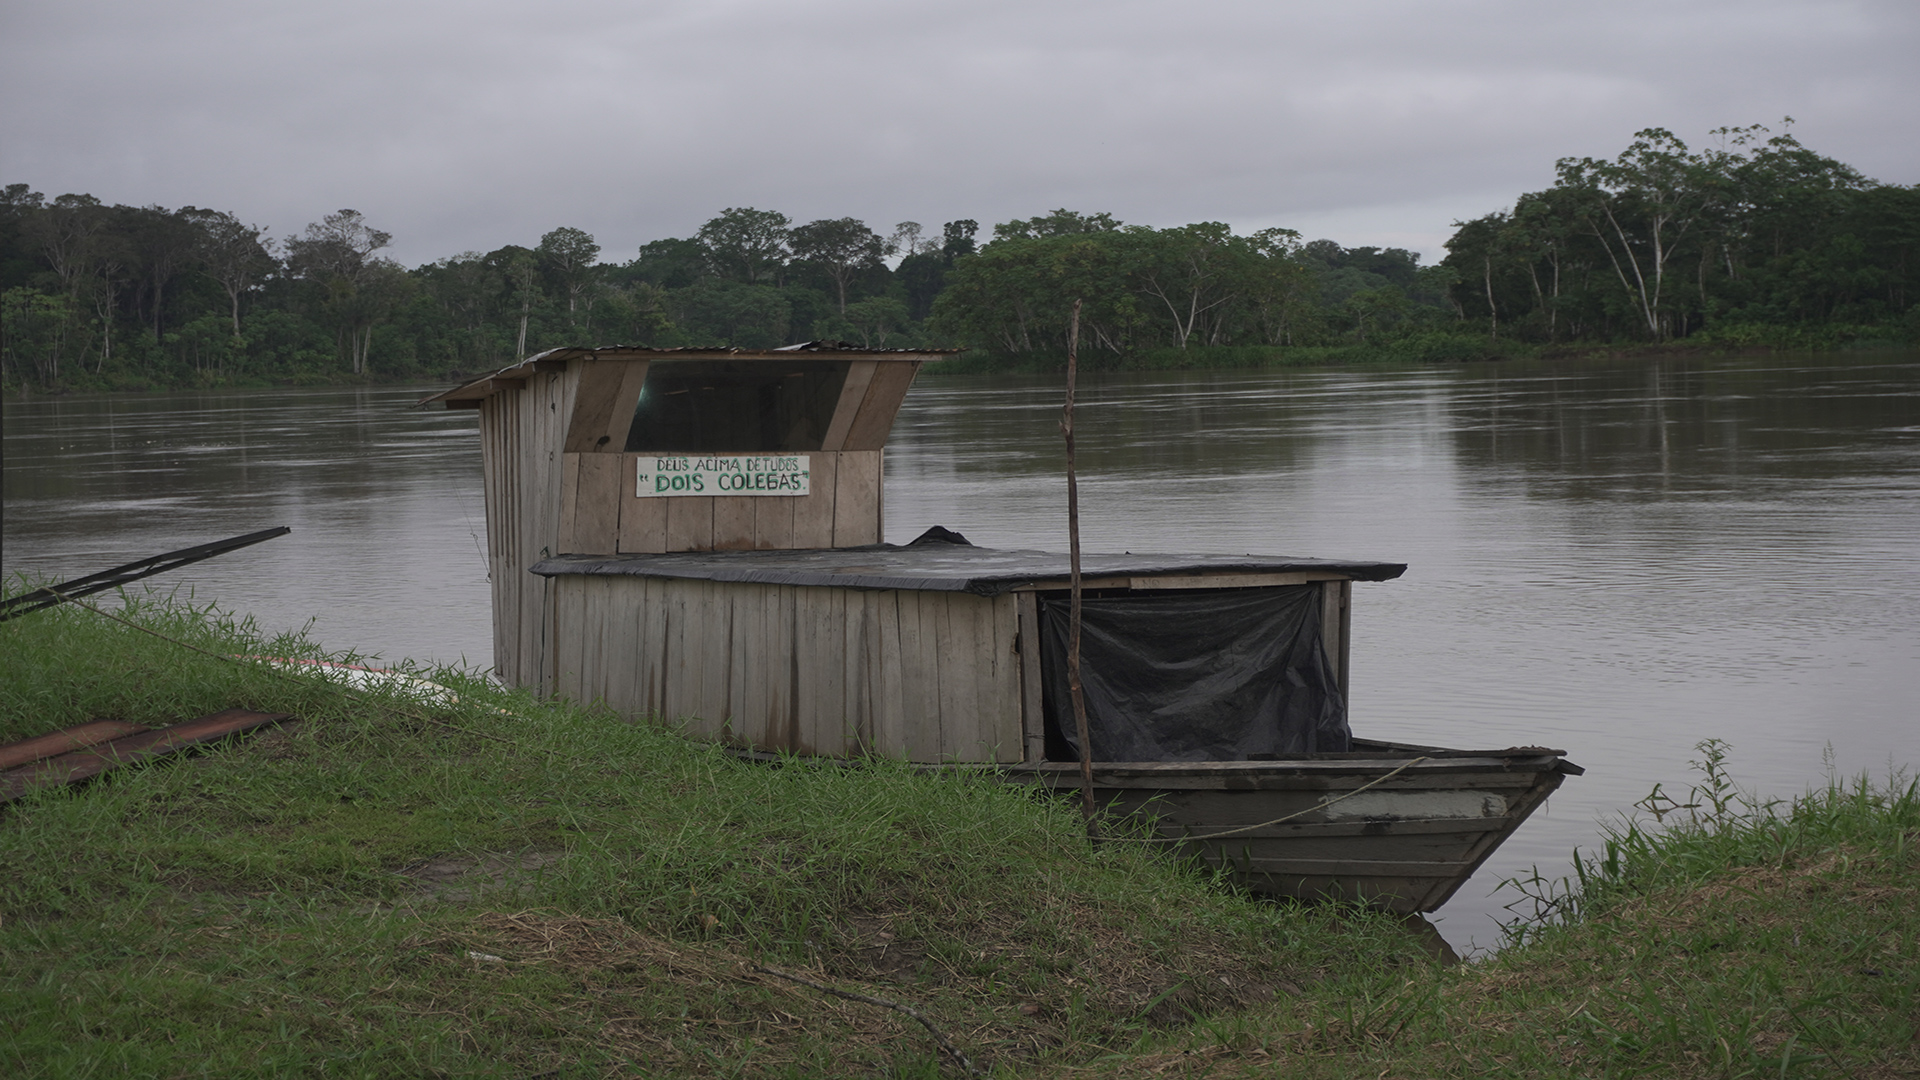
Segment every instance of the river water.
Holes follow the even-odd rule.
[[[1585,767],[1440,913],[1441,930],[1458,946],[1490,947],[1511,892],[1488,896],[1504,876],[1566,873],[1569,853],[1658,783],[1684,791],[1701,739],[1729,741],[1733,778],[1762,795],[1791,795],[1837,772],[1885,774],[1920,758],[1920,353],[1506,363],[1439,368],[1102,375],[1083,378],[1079,419],[1084,540],[1088,550],[1289,554],[1408,562],[1404,579],[1355,586],[1352,715],[1357,734],[1455,746],[1556,745]],[[204,540],[286,523],[293,535],[155,580],[280,629],[306,624],[329,647],[485,667],[491,648],[474,414],[407,410],[419,388],[72,397],[7,404],[4,437],[4,571],[65,576]],[[907,400],[887,455],[887,537],[899,543],[941,523],[986,546],[1065,549],[1058,378],[924,375]]]

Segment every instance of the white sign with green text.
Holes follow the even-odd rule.
[[[694,496],[805,496],[809,494],[810,460],[804,454],[778,454],[770,455],[642,455],[638,461],[636,491],[637,497]]]

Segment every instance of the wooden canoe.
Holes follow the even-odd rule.
[[[1401,913],[1425,913],[1438,909],[1568,776],[1584,772],[1557,751],[1533,746],[1498,750],[1458,750],[1354,739],[1354,752],[1275,760],[1202,762],[1094,762],[1095,798],[1111,812],[1145,818],[1162,847],[1229,870],[1234,880],[1252,892],[1306,899],[1332,898],[1367,903]],[[1077,793],[1082,783],[1077,762],[1044,762],[1000,767],[1009,780]]]

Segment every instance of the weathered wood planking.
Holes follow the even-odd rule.
[[[573,375],[579,386],[569,413],[569,421],[564,437],[564,453],[622,453],[649,365],[645,360],[582,359],[573,363],[579,368]]]
[[[556,641],[554,692],[582,701],[602,700],[622,716],[681,724],[690,735],[772,750],[840,757],[870,753],[919,761],[1018,761],[1023,753],[1019,661],[1012,651],[1018,620],[1014,598],[614,576],[568,575],[554,578]]]
[[[831,452],[844,450],[847,436],[865,399],[878,362],[863,361],[850,364],[842,388],[841,393],[827,431],[823,437],[821,450]]]
[[[794,548],[795,505],[802,500],[791,497],[765,497],[752,500],[754,513],[753,548],[765,550],[772,549],[785,550]]]
[[[712,549],[714,533],[713,498],[696,496],[661,498],[667,505],[667,551],[699,551]]]
[[[1037,597],[1031,593],[1015,593],[1018,627],[1021,731],[1025,753],[1022,761],[1037,762],[1045,760],[1045,745],[1042,697],[1041,639],[1037,607]]]
[[[430,399],[479,412],[494,630],[495,670],[508,683],[547,690],[559,685],[556,648],[562,625],[552,607],[553,581],[527,572],[538,559],[555,554],[655,553],[678,550],[822,548],[876,543],[884,536],[881,449],[919,363],[937,354],[844,355],[847,373],[819,451],[811,453],[812,493],[806,497],[639,499],[633,493],[637,456],[625,453],[625,443],[651,364],[684,360],[737,360],[738,352],[676,353],[665,361],[642,350],[560,350]],[[648,681],[642,668],[623,697],[668,692],[665,680]],[[870,683],[864,700],[871,702],[878,668],[860,668]],[[785,362],[788,356],[769,354],[750,359]],[[848,477],[844,493],[836,480]]]
[[[883,449],[898,411],[918,369],[918,364],[883,363],[877,365],[871,376],[859,409],[850,426],[842,449],[850,451],[866,450],[875,451]]]
[[[792,542],[793,548],[830,548],[835,546],[833,531],[835,497],[839,464],[843,454],[810,454],[810,495],[788,501],[794,502]]]
[[[882,533],[880,498],[882,479],[882,451],[847,452],[837,455],[835,489],[833,498],[831,543],[824,545],[839,548],[879,543]]]
[[[549,630],[547,612],[548,581],[526,571],[537,560],[560,550],[563,519],[571,526],[571,515],[562,512],[569,487],[577,504],[577,484],[566,484],[563,473],[567,466],[560,445],[565,419],[572,415],[576,375],[572,370],[532,370],[524,381],[481,402],[483,474],[486,485],[490,574],[495,615],[495,666],[503,679],[516,685],[547,686],[551,673],[543,669]]]
[[[563,541],[562,552],[586,554],[614,554],[617,548],[619,528],[621,456],[594,453],[590,454],[568,454],[566,472],[572,476],[577,493],[574,498],[575,505],[571,519],[571,547]],[[563,525],[568,516],[563,506]]]
[[[623,455],[622,459],[619,498],[619,523],[618,552],[623,553],[662,553],[667,551],[667,498],[637,498],[636,491],[639,455]]]
[[[1337,632],[1331,639],[1338,654],[1334,657],[1338,682],[1350,713],[1352,705],[1349,676],[1352,632],[1352,617],[1351,612],[1353,583],[1350,579],[1327,586],[1338,589],[1340,618]]]

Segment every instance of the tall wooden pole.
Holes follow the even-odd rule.
[[[1069,691],[1077,730],[1082,786],[1082,807],[1089,838],[1097,838],[1095,797],[1093,793],[1092,754],[1088,720],[1081,680],[1082,585],[1081,574],[1081,554],[1073,416],[1077,369],[1077,353],[1081,300],[1077,298],[1073,303],[1069,330],[1065,402],[1061,425],[1066,451],[1070,556],[1070,630],[1067,662]]]

